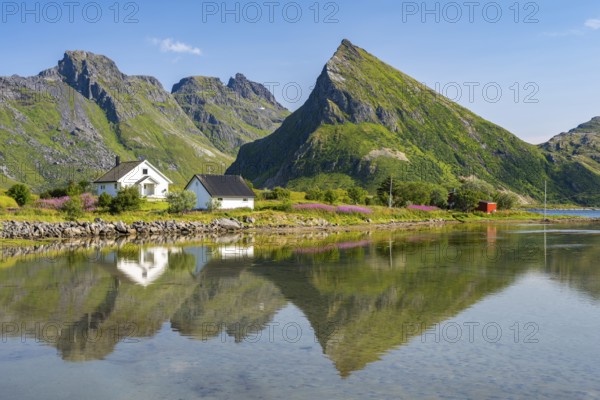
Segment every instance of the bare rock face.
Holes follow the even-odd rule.
[[[278,128],[289,113],[285,108],[278,103],[272,93],[263,85],[250,81],[242,74],[238,74],[225,85],[218,78],[208,77],[191,77],[183,79],[173,87],[172,94],[186,113],[194,122],[198,128],[207,134],[214,145],[221,150],[230,154],[236,154],[239,147],[244,144],[261,138],[271,133]]]

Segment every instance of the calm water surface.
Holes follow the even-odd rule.
[[[589,218],[600,219],[600,210],[547,210],[546,213],[550,216],[568,216]],[[542,209],[529,210],[539,214],[544,214],[544,210]]]
[[[600,399],[600,262],[600,226],[494,225],[452,228],[434,231],[337,234],[319,237],[232,237],[213,242],[178,244],[144,244],[120,243],[116,246],[40,253],[14,259],[5,252],[0,261],[0,373],[1,398],[122,399],[274,399],[491,398]]]

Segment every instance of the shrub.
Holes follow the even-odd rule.
[[[109,208],[113,198],[112,197],[111,195],[105,192],[104,192],[99,196],[97,204],[99,206],[97,207],[105,208]]]
[[[360,187],[356,186],[350,188],[347,192],[350,199],[353,204],[364,204],[366,198],[368,194],[368,192],[364,189]]]
[[[21,207],[27,204],[31,201],[31,193],[29,187],[23,184],[15,184],[8,190],[6,194],[10,197],[14,199],[17,203]]]
[[[55,189],[51,189],[44,192],[40,194],[40,198],[43,199],[48,199],[66,197],[67,195],[67,190],[64,188],[57,188]]]
[[[98,199],[89,193],[85,193],[80,196],[79,197],[82,203],[82,207],[84,211],[95,211],[96,208],[98,204]]]
[[[513,193],[509,192],[498,192],[494,194],[493,198],[497,205],[499,210],[509,210],[513,208],[518,205],[520,201],[517,195]]]
[[[180,192],[172,192],[167,194],[167,201],[169,204],[168,213],[180,213],[192,210],[196,204],[197,198],[195,193],[190,191],[185,190]]]
[[[291,200],[290,199],[286,199],[282,201],[282,203],[277,208],[279,211],[288,212],[292,211],[293,207],[293,204]]]
[[[83,193],[82,188],[77,184],[73,181],[69,181],[67,188],[65,189],[68,196],[77,196]]]
[[[323,201],[324,199],[324,192],[319,188],[314,188],[309,190],[308,190],[305,196],[305,199],[311,201]]]
[[[78,196],[72,196],[65,201],[62,207],[63,212],[65,212],[67,219],[72,221],[76,220],[81,217],[82,217],[84,212],[82,199]]]
[[[267,192],[264,193],[265,200],[281,200],[290,199],[291,197],[291,191],[287,189],[281,187],[277,187],[271,191]]]
[[[135,186],[131,186],[122,189],[118,192],[116,197],[113,198],[110,204],[109,209],[112,214],[116,214],[121,213],[127,211],[132,211],[139,210],[141,205],[142,200],[141,200],[138,188]]]
[[[326,191],[324,195],[324,201],[330,204],[333,204],[338,200],[339,196],[337,192],[333,190],[330,189]]]
[[[217,210],[218,210],[222,207],[222,203],[220,200],[216,199],[211,199],[205,203],[206,209],[211,212]]]

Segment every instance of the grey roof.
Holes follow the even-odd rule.
[[[122,162],[117,166],[114,167],[104,175],[98,179],[93,182],[95,183],[109,183],[116,182],[134,169],[138,166],[144,162],[142,161],[133,161],[129,162]]]
[[[212,197],[231,197],[252,198],[256,197],[253,191],[248,186],[241,176],[235,175],[194,175],[200,181],[207,191]]]

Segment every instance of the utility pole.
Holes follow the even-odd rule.
[[[545,193],[544,210],[544,221],[548,220],[547,219],[547,180],[545,180]]]
[[[390,176],[390,188],[389,199],[388,204],[389,202],[389,207],[391,210],[392,206],[392,194],[393,178],[394,177]]]

